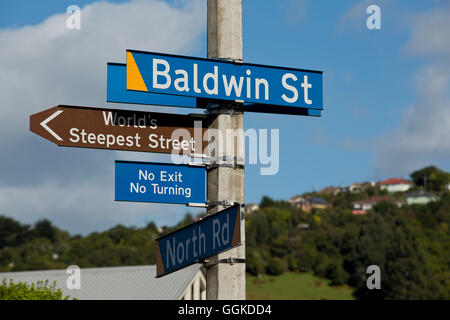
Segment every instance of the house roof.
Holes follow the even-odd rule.
[[[327,201],[322,198],[318,197],[309,197],[309,203],[314,204],[320,204],[327,205],[328,203]]]
[[[299,195],[297,195],[292,197],[287,201],[290,203],[301,201],[302,203],[305,200],[303,196]]]
[[[353,204],[375,204],[381,201],[388,201],[388,198],[384,196],[385,197],[371,197],[371,198],[354,201]]]
[[[368,181],[359,183],[357,182],[350,185],[351,186],[363,187],[367,187],[372,186],[372,183],[370,182],[366,182]]]
[[[405,184],[411,184],[412,186],[412,182],[404,179],[398,178],[389,178],[391,179],[384,180],[377,183],[377,185],[388,185]]]
[[[337,187],[331,186],[327,186],[329,187],[326,187],[320,190],[321,193],[332,193],[340,189]]]
[[[62,290],[64,296],[68,295],[79,300],[176,300],[180,298],[184,291],[193,280],[201,271],[201,265],[196,264],[160,278],[155,278],[156,272],[156,265],[138,266],[94,268],[81,268],[81,289],[67,289],[66,282],[70,274],[67,274],[65,269],[61,270],[28,271],[20,272],[0,273],[0,282],[3,278],[15,280],[13,282],[20,282],[35,283],[40,280],[44,281],[48,279],[50,284],[56,281],[56,287]]]

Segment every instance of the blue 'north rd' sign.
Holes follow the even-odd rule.
[[[131,50],[127,50],[127,90],[196,97],[200,98],[249,102],[277,106],[293,107],[315,109],[323,109],[322,72],[318,71],[267,66],[218,60],[195,58]]]
[[[107,63],[107,102],[134,104],[141,104],[163,106],[194,108],[207,108],[207,102],[203,99],[187,96],[170,95],[130,90],[126,90],[126,64],[116,63]],[[265,104],[245,103],[242,108],[244,112],[253,112],[274,113],[298,115],[321,117],[321,110],[295,107],[282,107]]]
[[[240,206],[236,205],[220,212],[207,217],[200,221],[157,239],[157,278],[187,266],[232,248],[241,244],[241,225]]]
[[[206,204],[206,168],[193,166],[153,163],[121,161],[115,161],[115,201],[144,202],[182,204],[195,203]]]

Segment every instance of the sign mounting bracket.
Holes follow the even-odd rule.
[[[206,259],[201,262],[205,265],[203,266],[208,269],[220,263],[225,263],[231,265],[233,265],[239,263],[246,263],[246,259],[230,257],[228,258],[219,260],[214,262],[209,262],[211,261]]]

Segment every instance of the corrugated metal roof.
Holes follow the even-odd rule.
[[[116,267],[92,268],[81,268],[81,289],[68,289],[66,285],[67,278],[70,276],[65,269],[61,270],[29,271],[22,272],[0,273],[0,282],[3,278],[12,279],[16,282],[20,281],[30,283],[48,279],[50,283],[56,282],[56,287],[63,291],[64,296],[68,295],[72,298],[83,300],[173,300],[179,299],[185,289],[191,282],[201,271],[201,265],[195,264],[191,266],[170,274],[161,278],[155,278],[156,272],[156,265],[142,266]]]

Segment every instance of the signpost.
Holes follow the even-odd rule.
[[[153,163],[121,161],[115,161],[115,201],[122,201],[165,203],[182,204],[206,204],[206,168],[203,166],[195,166]]]
[[[203,127],[204,118],[191,115],[183,115],[107,109],[68,106],[60,105],[30,116],[30,130],[40,136],[53,142],[60,146],[117,150],[163,153],[172,153],[189,155],[202,153],[207,143],[203,141],[203,135],[205,131]],[[186,138],[179,135],[183,133]]]
[[[322,72],[318,71],[267,66],[222,60],[205,59],[131,50],[127,50],[127,73],[126,78],[127,90],[195,97],[199,98],[246,102],[272,105],[276,114],[276,106],[298,108],[323,109],[322,82]]]
[[[213,215],[208,216],[204,219],[157,239],[157,277],[160,277],[222,252],[237,246],[241,244],[241,220],[240,207],[236,205],[219,212]]]
[[[231,59],[242,62],[243,56],[242,29],[242,5],[241,0],[208,0],[207,35],[208,45],[208,58]],[[230,299],[237,300],[245,300],[246,296],[245,237],[245,220],[242,216],[241,227],[241,242],[244,244],[207,259],[213,263],[206,270],[207,283],[206,296],[208,300]],[[245,154],[243,148],[234,148],[234,150],[220,152],[214,156],[224,157],[234,160],[232,167],[220,167],[208,169],[208,184],[207,189],[208,201],[230,201],[245,204],[245,189],[244,170],[243,161]],[[239,111],[238,104],[221,102],[210,108],[209,121],[209,128],[225,133],[229,130],[244,130],[244,113]],[[223,205],[208,208],[207,213],[211,215],[223,209]],[[245,138],[241,135],[236,143],[243,145]],[[235,261],[242,261],[235,264],[223,263],[229,259]]]
[[[211,137],[206,131],[219,132],[226,138],[229,131],[243,132],[243,111],[304,115],[320,117],[323,109],[323,80],[321,71],[268,66],[243,63],[242,36],[242,0],[208,0],[208,59],[197,58],[131,50],[126,50],[127,64],[107,63],[107,102],[170,106],[206,109],[206,115],[183,115],[60,105],[30,116],[30,130],[60,146],[175,154],[208,157],[209,165],[196,167],[170,164],[115,161],[115,200],[199,205],[207,208],[207,218],[157,239],[157,276],[160,277],[194,263],[208,260],[207,277],[207,299],[245,299],[245,221],[239,210],[245,203],[244,188],[244,148],[207,150],[210,154],[203,154]],[[244,146],[244,135],[239,135],[236,146]],[[231,159],[231,163],[220,163],[224,159]]]

